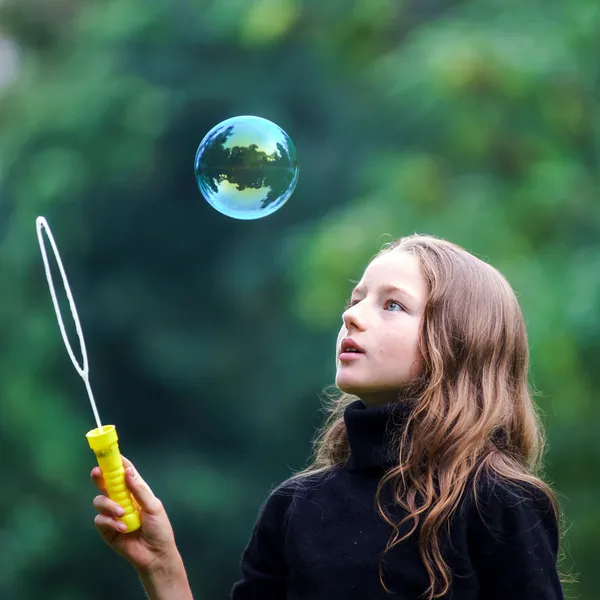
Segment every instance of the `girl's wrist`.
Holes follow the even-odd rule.
[[[138,570],[138,575],[149,600],[193,600],[193,596],[189,584],[183,561],[178,553],[161,560],[147,569],[142,570]]]

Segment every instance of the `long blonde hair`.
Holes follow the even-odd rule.
[[[397,251],[407,252],[418,258],[428,289],[419,342],[424,366],[422,377],[407,391],[414,400],[414,408],[397,441],[399,454],[398,466],[391,468],[380,480],[377,491],[377,507],[381,515],[394,530],[383,554],[413,534],[421,523],[418,540],[420,553],[431,583],[426,591],[430,600],[446,594],[451,586],[451,574],[440,549],[439,533],[450,521],[470,480],[475,494],[479,475],[486,471],[515,482],[528,483],[545,492],[551,501],[558,519],[560,514],[558,503],[551,487],[543,481],[541,474],[544,436],[528,383],[529,353],[525,322],[516,296],[507,280],[494,268],[457,245],[433,236],[415,234],[385,245],[377,255]],[[314,452],[309,465],[294,477],[321,472],[345,461],[350,454],[343,414],[345,409],[356,397],[342,392],[325,407],[326,418],[314,441]],[[408,512],[399,524],[394,522],[381,503],[381,491],[386,484],[391,484],[396,502]],[[400,538],[400,526],[412,519],[412,527]],[[380,580],[386,590],[382,568],[380,564]]]

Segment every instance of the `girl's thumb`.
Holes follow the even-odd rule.
[[[158,514],[162,508],[162,503],[158,500],[148,485],[141,477],[134,467],[129,467],[125,470],[127,481],[127,486],[143,511],[149,514]]]

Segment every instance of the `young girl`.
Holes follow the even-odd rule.
[[[560,514],[551,488],[538,476],[544,441],[528,388],[529,352],[523,316],[512,288],[498,271],[456,245],[431,236],[413,235],[388,245],[369,263],[344,312],[336,347],[336,386],[342,394],[331,402],[327,420],[316,441],[312,465],[280,485],[265,501],[241,561],[241,579],[232,587],[231,600],[442,599],[463,600],[554,600],[564,598],[557,568]],[[188,600],[193,598],[165,509],[126,458],[126,480],[142,513],[142,528],[133,534],[119,533],[119,506],[104,495],[95,497],[95,524],[106,542],[137,569],[149,599]],[[103,491],[100,469],[92,470],[93,481]]]

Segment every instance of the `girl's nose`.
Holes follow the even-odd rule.
[[[356,304],[355,305],[345,310],[342,316],[343,323],[349,332],[352,328],[360,330],[364,330],[364,317],[361,311],[358,307],[360,305]]]

